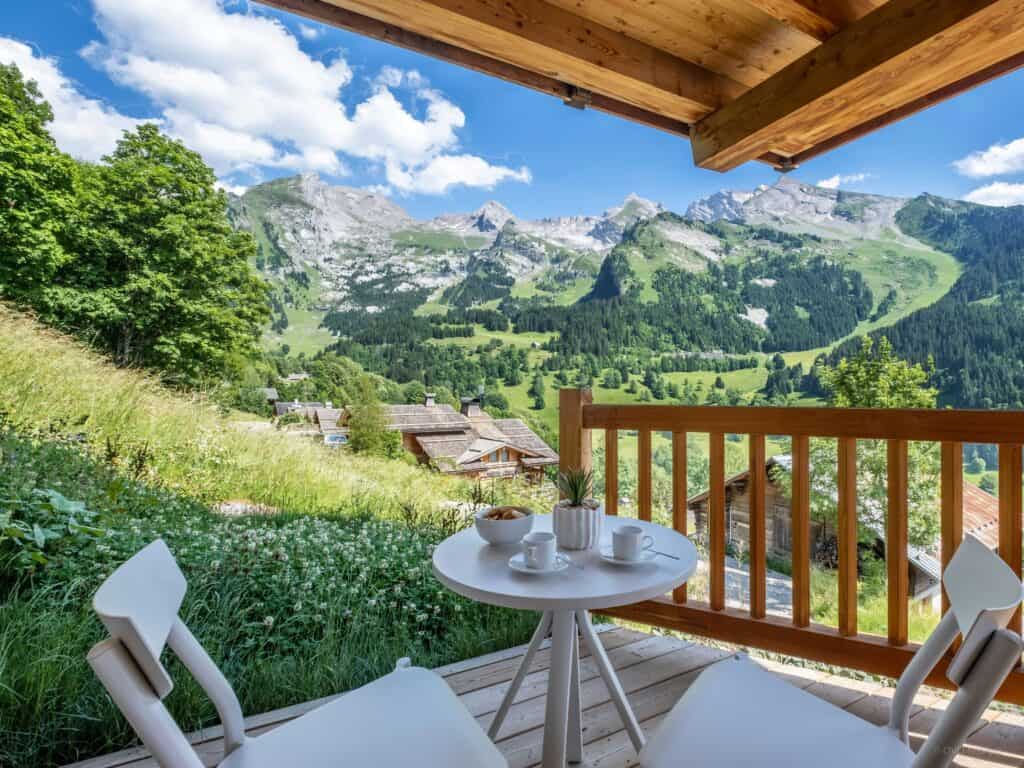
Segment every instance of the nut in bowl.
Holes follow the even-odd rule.
[[[534,513],[527,508],[511,506],[495,506],[483,510],[475,515],[475,524],[477,532],[484,540],[493,545],[506,546],[517,544],[531,531],[534,519]]]

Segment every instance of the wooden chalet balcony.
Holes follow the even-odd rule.
[[[998,444],[999,453],[999,554],[1020,576],[1022,557],[1022,443],[1024,439],[1024,413],[956,410],[903,410],[594,404],[590,390],[563,389],[560,394],[560,452],[562,469],[592,467],[591,434],[598,429],[605,435],[605,506],[608,514],[618,514],[618,432],[635,431],[638,437],[637,516],[650,521],[652,513],[652,432],[669,433],[672,443],[672,525],[682,533],[687,533],[687,434],[706,433],[709,437],[708,564],[710,582],[708,603],[688,599],[685,586],[662,598],[606,612],[633,621],[898,678],[918,646],[908,642],[908,440],[941,444],[941,562],[944,568],[963,537],[963,443]],[[767,436],[786,436],[792,440],[792,619],[766,613],[766,523],[764,471],[750,471],[749,608],[726,607],[726,537],[725,440],[727,433],[749,436],[749,468],[764,468]],[[857,571],[857,440],[888,441],[888,500],[885,527],[887,558],[888,635],[884,637],[858,632]],[[809,441],[813,436],[837,440],[838,627],[811,623]],[[1024,671],[1013,671],[999,692],[1000,700],[1024,705]],[[927,682],[949,687],[942,661]],[[1020,610],[1009,626],[1021,632]]]

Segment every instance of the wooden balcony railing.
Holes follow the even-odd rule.
[[[687,533],[687,434],[709,434],[708,550],[709,596],[707,604],[688,599],[685,585],[669,596],[608,611],[609,615],[724,641],[898,678],[918,646],[908,642],[908,564],[907,560],[908,494],[908,440],[941,443],[941,564],[945,567],[963,536],[962,443],[998,444],[999,456],[999,554],[1020,576],[1022,559],[1022,445],[1024,441],[1024,412],[630,405],[594,405],[590,390],[562,389],[560,395],[560,452],[562,468],[592,468],[591,431],[603,430],[605,437],[605,508],[609,514],[618,514],[618,432],[628,430],[638,435],[637,515],[648,521],[652,515],[651,440],[654,431],[672,435],[672,524],[678,532]],[[888,456],[888,502],[885,527],[888,583],[888,637],[857,632],[857,440],[887,440]],[[809,439],[815,437],[837,439],[838,627],[811,623],[810,532],[810,468]],[[790,436],[792,461],[792,618],[766,614],[766,569],[765,446],[768,435]],[[726,517],[725,436],[730,433],[749,436],[750,518],[749,551],[750,605],[746,610],[726,607]],[[1013,671],[998,695],[1003,700],[1024,705],[1024,671]],[[948,688],[943,661],[927,682]],[[1021,632],[1021,614],[1019,609],[1010,626]],[[942,611],[949,607],[943,594]]]

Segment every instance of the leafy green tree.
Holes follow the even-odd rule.
[[[353,403],[349,405],[350,415],[348,423],[349,429],[349,446],[354,452],[365,453],[395,458],[401,455],[401,435],[398,431],[390,429],[387,411],[379,398],[373,381],[365,375],[356,384]]]
[[[979,455],[975,455],[970,461],[967,466],[967,471],[972,474],[982,474],[987,468],[984,458]]]
[[[403,398],[406,404],[415,404],[420,405],[424,403],[426,391],[425,385],[419,381],[411,381],[403,388]]]
[[[935,408],[937,391],[927,386],[930,370],[895,357],[889,342],[882,337],[876,350],[870,338],[865,338],[859,351],[854,357],[842,359],[835,367],[822,367],[820,375],[828,393],[830,405],[838,407],[911,408]],[[938,535],[937,494],[940,465],[938,446],[933,443],[910,442],[908,449],[908,540],[915,546],[926,548],[934,544]],[[857,445],[857,486],[859,531],[863,541],[871,542],[884,531],[887,501],[888,462],[886,440],[858,440]],[[811,439],[811,515],[828,526],[835,524],[837,512],[837,443],[831,439]]]
[[[534,376],[527,394],[530,396],[535,398],[539,396],[543,397],[545,390],[545,382],[542,374],[538,371]]]
[[[74,161],[59,151],[46,126],[53,120],[52,111],[33,81],[26,82],[15,65],[0,65],[0,295],[24,305],[36,306],[41,292],[69,257],[63,243],[67,217],[73,200]]]
[[[876,352],[872,338],[866,336],[858,353],[854,357],[841,359],[835,367],[823,366],[819,372],[819,378],[829,394],[830,404],[836,407],[908,408],[935,408],[937,399],[937,390],[926,385],[935,368],[929,360],[928,366],[912,365],[896,356],[888,339],[882,336],[879,340]]]
[[[622,383],[621,375],[618,370],[614,368],[610,368],[605,375],[602,384],[603,387],[609,389],[617,389],[621,387]]]
[[[234,231],[228,221],[226,196],[215,188],[215,176],[198,154],[160,133],[155,125],[143,125],[133,132],[126,132],[113,153],[97,166],[83,165],[78,169],[76,209],[70,227],[75,258],[63,265],[41,299],[40,313],[46,319],[90,336],[111,351],[118,364],[155,367],[191,382],[220,372],[232,364],[232,358],[251,356],[269,312],[266,285],[248,265],[256,250],[251,234]]]
[[[528,393],[533,399],[533,408],[536,410],[543,410],[546,405],[546,385],[542,375],[539,371],[535,374],[530,387]]]
[[[997,477],[995,473],[988,472],[982,476],[979,482],[979,487],[987,493],[995,495],[997,492]]]

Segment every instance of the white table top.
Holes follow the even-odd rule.
[[[638,525],[654,538],[654,549],[676,556],[679,560],[659,556],[649,563],[628,567],[602,562],[597,550],[564,552],[582,569],[570,567],[559,573],[543,575],[517,573],[507,566],[509,558],[521,550],[521,546],[499,547],[490,545],[479,536],[474,527],[455,534],[438,545],[433,556],[433,572],[443,584],[457,593],[479,602],[518,609],[539,610],[599,609],[625,605],[662,595],[686,582],[695,571],[698,559],[695,546],[684,536],[666,527],[627,518],[604,516],[600,546],[610,545],[613,530],[620,525]],[[551,514],[536,515],[533,531],[551,531]]]

